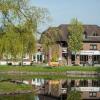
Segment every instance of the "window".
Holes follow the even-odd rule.
[[[67,43],[65,42],[61,42],[60,46],[61,44],[61,47],[67,47]]]
[[[40,55],[40,60],[42,63],[42,55]]]
[[[88,85],[88,81],[86,80],[80,80],[80,84],[78,84],[82,87],[86,87],[85,86],[87,87]]]
[[[97,80],[92,80],[92,86],[95,87],[99,87],[99,81]]]
[[[34,61],[36,58],[34,55],[33,57]]]
[[[86,39],[87,37],[87,32],[85,31],[84,30],[83,39]]]
[[[87,62],[88,60],[88,56],[86,55],[80,55],[80,63],[82,64]]]
[[[97,36],[99,35],[95,32],[94,31],[93,36]]]
[[[71,80],[71,84],[70,82],[71,87],[74,87],[75,85],[75,80]]]
[[[93,55],[92,57],[92,61],[94,61],[94,64],[99,64],[99,62],[100,56],[98,55]]]
[[[89,96],[92,97],[96,97],[97,95],[97,93],[95,92],[89,92]]]
[[[97,44],[90,44],[90,50],[97,50]]]
[[[37,55],[37,61],[40,61],[40,55]]]

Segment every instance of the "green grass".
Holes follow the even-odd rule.
[[[11,93],[19,91],[23,91],[32,90],[32,86],[31,85],[19,84],[12,83],[8,82],[0,82],[0,93],[9,93],[10,92]]]
[[[16,71],[21,71],[34,72],[60,72],[73,71],[93,71],[100,72],[100,67],[95,67],[87,66],[83,67],[77,66],[72,66],[58,67],[51,67],[39,66],[41,65],[37,66],[33,65],[35,66],[0,66],[0,72]]]
[[[86,79],[94,80],[98,80],[99,79],[100,81],[100,77],[87,77],[89,76],[85,77],[78,77],[72,76],[68,77],[70,76],[60,75],[24,75],[26,74],[22,75],[17,75],[19,74],[15,75],[3,74],[0,74],[0,80],[6,80],[10,79],[17,80],[27,80],[36,79],[34,78],[42,79],[40,78],[47,80],[45,79],[49,80],[48,79],[52,80],[56,80],[65,79],[63,80],[69,79],[73,79],[71,80],[78,79],[83,79],[81,80],[85,79],[88,80]]]
[[[22,74],[24,75],[20,74],[12,74],[14,75],[10,74],[0,74],[0,80],[11,79],[20,79],[18,80],[27,79],[38,78],[53,79],[67,79],[71,78],[75,79],[79,78],[80,79],[85,77],[77,77],[77,78],[73,76],[72,77],[68,77],[66,74],[66,76],[59,74],[59,73],[59,72],[74,71],[84,71],[91,72],[93,71],[100,72],[100,67],[95,67],[87,66],[83,67],[77,66],[72,66],[58,67],[48,67],[39,65],[36,65],[32,66],[0,66],[0,72],[1,72],[16,71],[14,72],[18,71],[25,72],[57,72],[58,74],[58,75],[53,76],[55,75],[36,75],[38,76],[34,75],[30,75]],[[99,77],[95,78],[97,77],[94,78],[86,76],[88,77],[85,78],[90,79],[99,79]]]

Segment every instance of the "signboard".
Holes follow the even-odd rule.
[[[81,51],[77,54],[84,55],[100,55],[100,51],[96,50],[97,51],[92,50],[88,50],[88,51],[83,50]]]
[[[96,92],[100,92],[100,87],[73,87],[72,90],[82,91],[83,93],[83,91]]]

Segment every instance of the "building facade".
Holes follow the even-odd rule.
[[[21,61],[21,56],[19,56],[16,58],[15,58],[10,55],[7,56],[5,55],[4,54],[0,60],[0,65],[21,65],[21,63],[24,65],[30,65],[35,64],[39,64],[44,62],[44,54],[42,49],[43,49],[41,45],[42,44],[36,43],[36,51],[32,54],[25,54],[24,53],[23,58]],[[23,61],[22,62],[22,60],[23,60]]]
[[[95,64],[99,65],[100,63],[100,27],[96,25],[83,25],[84,30],[83,35],[83,45],[82,49],[78,52],[77,51],[77,56],[75,60],[75,56],[74,52],[69,51],[68,48],[68,38],[69,34],[68,30],[69,24],[63,24],[65,25],[61,25],[57,27],[56,28],[60,30],[57,35],[58,36],[55,40],[55,44],[60,46],[57,46],[59,47],[55,49],[58,49],[59,53],[57,54],[59,54],[58,61],[61,60],[62,62],[63,63],[69,65],[75,64],[79,65],[83,64],[81,65],[95,65]],[[41,37],[41,40],[45,34],[46,35],[50,37],[49,38],[52,38],[52,34],[56,34],[51,31],[51,33],[47,31],[51,29],[52,31],[53,27],[49,29],[44,32],[43,33]],[[51,60],[53,56],[52,53],[55,50],[51,49],[51,51],[49,53],[49,58],[50,56],[49,60]],[[50,36],[51,34],[51,37]],[[52,46],[51,47],[52,49]]]

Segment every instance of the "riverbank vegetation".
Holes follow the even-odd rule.
[[[28,80],[37,79],[35,78],[39,79],[43,79],[47,80],[45,79],[49,80],[47,79],[54,80],[67,79],[72,79],[72,80],[77,79],[81,79],[84,80],[82,79],[86,80],[88,79],[92,80],[96,80],[100,79],[100,77],[88,77],[90,76],[84,77],[78,77],[72,76],[58,75],[24,75],[26,74],[22,75],[13,75],[9,74],[11,75],[7,74],[0,74],[0,80],[11,80],[9,79],[18,80]]]
[[[51,79],[100,79],[98,76],[94,76],[90,74],[93,73],[91,72],[99,74],[100,72],[100,67],[93,67],[89,66],[83,67],[77,66],[73,66],[57,67],[52,67],[40,65],[36,65],[32,66],[0,66],[0,80],[11,79],[15,79],[16,81],[16,79],[20,80],[31,79],[36,78]],[[89,75],[85,75],[84,77],[83,73],[82,75],[76,75],[76,76],[72,74],[67,74],[67,72],[74,72],[72,71],[76,71],[76,74],[78,70],[79,73],[82,73],[86,72],[87,73],[85,74],[90,73]],[[50,73],[52,74],[47,74]]]
[[[14,93],[12,94],[16,93],[14,94],[18,93],[25,92],[27,93],[27,91],[32,91],[32,86],[31,85],[19,84],[9,82],[3,81],[5,82],[0,82],[0,94],[6,94],[4,93],[8,94],[7,93],[9,94]]]
[[[74,91],[70,91],[70,92],[67,99],[65,100],[81,100],[81,93],[79,91],[75,91],[74,89]]]
[[[30,94],[32,93],[28,94],[26,94],[14,95],[10,96],[12,95],[4,95],[0,96],[0,100],[34,100],[34,94]]]
[[[60,72],[73,71],[83,71],[90,72],[95,71],[96,72],[100,72],[100,67],[84,66],[86,67],[74,66],[69,66],[61,67],[63,66],[57,67],[52,67],[39,65],[35,65],[33,66],[0,66],[0,72],[6,72],[10,71],[11,72],[12,71],[17,72],[15,71],[28,72]]]
[[[48,10],[45,8],[36,7],[31,5],[30,4],[30,0],[0,0],[0,58],[1,60],[5,58],[8,63],[8,59],[15,61],[21,61],[22,66],[23,64],[23,59],[26,54],[29,55],[31,55],[35,53],[36,47],[37,35],[38,27],[43,23],[49,18],[48,14]]]

